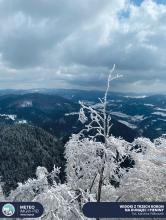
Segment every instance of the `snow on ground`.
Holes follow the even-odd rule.
[[[147,104],[149,103],[146,104],[145,102],[144,106],[153,107],[155,106],[152,104]]]
[[[166,119],[160,119],[162,118],[158,119],[159,120],[165,122],[166,122]]]
[[[21,120],[17,118],[17,115],[14,115],[10,114],[12,115],[8,114],[0,114],[0,116],[5,118],[7,120],[11,120],[15,122],[13,123],[20,124],[24,124],[28,123],[27,120],[23,119]]]
[[[122,120],[118,120],[119,122],[123,124],[132,129],[136,129],[138,127],[132,124]]]
[[[158,115],[164,117],[166,117],[166,113],[160,112],[154,112],[151,114],[156,115]]]
[[[124,113],[120,112],[110,112],[110,114],[115,116],[123,118],[132,120],[133,121],[140,121],[144,119],[144,115],[133,115],[135,116],[128,115]]]
[[[21,124],[27,124],[27,120],[20,120],[16,123]]]
[[[161,108],[157,107],[154,109],[158,111],[162,111],[166,112],[166,109]]]
[[[10,115],[6,114],[0,114],[0,116],[7,118],[5,119],[10,119],[14,121],[17,117],[16,115],[12,115],[8,114]]]
[[[158,131],[163,130],[161,128],[157,128],[154,130]]]
[[[101,103],[97,103],[91,106],[95,109],[98,109],[103,108],[103,104]]]
[[[123,96],[127,98],[131,98],[136,99],[134,98],[138,99],[142,99],[148,97],[145,95],[141,95],[143,96]]]
[[[24,108],[28,107],[32,107],[33,103],[32,105],[32,101],[23,101],[20,106],[20,107]]]
[[[110,112],[110,114],[118,117],[125,118],[129,118],[132,117],[124,113],[120,112]]]
[[[131,118],[133,122],[136,122],[144,120],[144,115],[133,115],[135,116],[131,116],[133,117]]]

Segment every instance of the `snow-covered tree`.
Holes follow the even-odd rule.
[[[42,216],[37,219],[41,220],[84,220],[88,219],[82,215],[84,214],[80,211],[79,200],[80,194],[71,189],[67,184],[61,184],[56,182],[55,179],[57,179],[60,171],[60,169],[55,167],[51,173],[48,173],[46,167],[38,167],[36,171],[36,178],[32,179],[28,179],[25,183],[19,183],[17,189],[13,190],[8,198],[6,198],[6,201],[17,201],[38,202],[42,204],[44,208],[44,212]],[[48,181],[51,177],[52,181],[51,186]],[[88,201],[84,201],[85,204]]]
[[[67,184],[55,184],[49,188],[41,193],[35,197],[33,201],[39,202],[43,205],[44,209],[44,213],[39,220],[86,220],[87,218],[83,216],[83,214],[80,210],[79,204],[78,201],[80,195],[75,193],[75,192],[70,189]]]
[[[79,120],[84,124],[84,128],[78,135],[73,135],[65,147],[66,149],[65,154],[67,162],[66,172],[67,174],[67,180],[68,182],[74,190],[84,190],[89,196],[89,200],[93,198],[96,201],[100,202],[101,198],[105,200],[102,195],[102,190],[103,186],[106,188],[110,187],[110,191],[113,189],[112,182],[118,182],[120,177],[125,170],[121,165],[126,159],[130,157],[130,144],[122,139],[113,137],[110,133],[111,128],[112,124],[111,121],[111,117],[107,110],[108,98],[108,94],[110,86],[111,81],[115,79],[120,77],[120,75],[113,75],[114,70],[116,66],[114,66],[109,75],[107,83],[106,91],[103,99],[99,99],[100,103],[98,104],[99,108],[80,102],[81,107],[79,115]]]
[[[80,139],[78,135],[73,135],[69,142],[66,145],[66,150],[67,166],[66,170],[67,176],[67,180],[73,190],[82,190],[87,193],[87,199],[97,201],[98,197],[99,184],[100,178],[100,173],[103,166],[103,156],[105,153],[106,157],[104,163],[104,169],[103,173],[102,186],[109,191],[105,196],[108,198],[105,198],[101,195],[103,201],[109,201],[108,194],[110,195],[111,191],[114,190],[114,186],[112,186],[113,181],[118,183],[120,178],[123,174],[129,168],[120,166],[130,154],[130,149],[131,147],[129,143],[124,140],[120,138],[116,138],[113,136],[107,137],[107,148],[105,148],[105,144],[101,142],[97,142],[88,138]]]
[[[160,137],[152,142],[146,138],[140,138],[136,139],[133,143],[133,150],[132,157],[134,158],[135,164],[134,168],[130,169],[128,173],[127,173],[121,178],[120,187],[117,189],[116,194],[118,201],[166,201],[166,137]]]
[[[12,201],[32,201],[35,197],[37,195],[44,191],[46,189],[47,189],[49,184],[48,183],[47,177],[48,175],[47,169],[44,167],[37,167],[36,173],[36,177],[38,178],[30,179],[32,178],[28,179],[25,183],[18,183],[18,187],[15,190],[11,191],[10,195],[8,199],[9,199]]]

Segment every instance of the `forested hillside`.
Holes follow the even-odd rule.
[[[56,167],[61,167],[62,171],[62,176],[64,177],[63,169],[64,165],[63,148],[61,143],[54,137],[50,134],[40,128],[24,124],[18,124],[16,125],[8,125],[0,127],[0,159],[1,163],[0,170],[1,181],[3,182],[3,187],[5,192],[9,192],[11,188],[12,189],[16,187],[18,182],[23,182],[30,177],[34,177],[37,166],[45,166],[50,172],[53,168],[55,164]]]

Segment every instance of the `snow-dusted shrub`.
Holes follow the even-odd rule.
[[[166,201],[166,139],[163,137],[157,139],[152,142],[146,138],[138,138],[133,142],[133,146],[137,145],[138,148],[134,150],[132,155],[134,159],[135,163],[134,168],[130,169],[129,172],[124,175],[121,179],[120,186],[117,190],[116,193],[119,198],[118,201]]]
[[[37,219],[46,220],[64,220],[62,219],[69,220],[87,220],[83,216],[79,202],[79,198],[83,199],[83,194],[78,193],[78,192],[73,190],[66,184],[57,184],[54,180],[52,185],[49,185],[48,181],[48,177],[52,176],[53,178],[59,174],[59,168],[54,168],[53,172],[49,174],[45,167],[38,167],[36,171],[36,178],[32,179],[28,179],[25,183],[19,183],[19,186],[15,190],[11,192],[10,196],[5,201],[19,201],[38,202],[42,204],[44,208],[44,212],[42,216]],[[82,202],[87,203],[87,199]]]
[[[110,184],[113,179],[118,182],[121,176],[125,172],[127,168],[121,168],[120,164],[125,160],[125,158],[129,156],[131,147],[129,143],[122,139],[111,136],[107,138],[107,147],[105,147],[105,144],[101,142],[97,142],[88,138],[79,139],[79,135],[73,135],[69,142],[66,145],[66,152],[67,166],[66,170],[67,176],[67,180],[72,189],[77,190],[81,189],[90,194],[97,201],[98,186],[100,178],[100,173],[103,166],[103,156],[105,155],[103,176],[102,185],[108,189],[115,188]],[[106,195],[108,202],[111,198],[111,194],[109,199],[107,193]],[[102,200],[106,200],[103,196],[102,195]],[[117,157],[117,151],[118,153],[118,160]]]

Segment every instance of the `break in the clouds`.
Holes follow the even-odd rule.
[[[149,0],[141,1],[118,0],[114,1],[106,0],[31,0],[26,1],[20,0],[0,0],[0,88],[15,88],[19,89],[28,88],[65,88],[102,89],[109,70],[115,62],[117,67],[117,71],[125,76],[114,83],[112,89],[119,91],[146,92],[166,92],[166,4],[162,1],[153,1]]]

